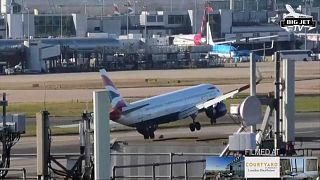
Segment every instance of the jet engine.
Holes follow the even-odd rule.
[[[227,113],[227,109],[225,104],[223,102],[219,102],[215,107],[211,106],[205,110],[205,112],[208,118],[212,119],[216,119],[223,116]]]

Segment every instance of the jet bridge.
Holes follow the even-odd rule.
[[[9,39],[7,40],[0,40],[0,73],[3,72],[3,69],[13,67],[18,64],[21,63],[23,68],[26,60],[24,57],[25,55],[25,49],[23,45],[23,41],[21,40],[15,40]]]
[[[71,66],[76,68],[81,65],[85,66],[89,63],[89,59],[92,55],[96,56],[100,55],[101,59],[103,60],[105,54],[115,54],[120,46],[119,41],[115,39],[109,38],[50,38],[48,39],[40,39],[25,41],[24,44],[28,49],[27,58],[28,59],[27,64],[29,71],[34,72],[47,72],[59,68]]]

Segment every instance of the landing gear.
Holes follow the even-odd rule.
[[[144,139],[154,139],[155,137],[154,131],[153,131],[149,129],[147,130],[143,133]]]
[[[201,124],[198,122],[196,122],[195,125],[196,130],[198,130],[198,132],[201,128]]]
[[[201,124],[199,122],[195,122],[196,115],[192,115],[191,117],[193,121],[193,123],[190,123],[189,127],[192,133],[193,132],[196,130],[200,130],[201,128]]]
[[[216,124],[216,119],[215,118],[211,118],[210,121],[211,125]]]
[[[154,139],[155,137],[154,131],[156,130],[156,126],[146,126],[138,128],[137,127],[138,132],[144,136],[144,139]]]
[[[189,127],[192,133],[193,132],[195,131],[195,124],[194,123],[190,123]]]
[[[150,139],[154,139],[155,137],[154,131],[150,132],[149,135]]]

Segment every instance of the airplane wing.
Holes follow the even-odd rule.
[[[244,42],[244,41],[248,40],[245,38],[241,38],[243,39],[235,40],[237,39],[231,40],[218,42],[214,42],[213,46],[214,45],[216,45],[225,44],[234,43],[240,41]],[[271,36],[256,37],[252,38],[248,38],[249,41],[263,39],[270,38],[274,38],[280,36],[278,35],[269,35]]]
[[[205,109],[211,106],[213,106],[222,101],[228,98],[232,97],[238,93],[243,91],[249,88],[250,88],[250,84],[248,84],[246,85],[241,87],[237,89],[231,91],[225,94],[213,99],[196,105],[196,106],[199,110],[201,109]],[[260,77],[258,77],[258,81],[255,83],[258,84],[261,82],[262,78]]]

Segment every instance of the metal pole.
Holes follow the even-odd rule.
[[[62,7],[60,4],[60,29],[61,27],[60,31],[60,35],[61,39],[63,35],[63,31],[62,24],[63,26],[62,19]]]
[[[8,25],[7,14],[5,14],[5,27],[6,35],[6,39],[8,39],[8,26],[7,28]]]
[[[28,29],[28,43],[30,39],[30,24],[29,17],[30,19],[29,15],[30,16],[29,8],[25,8],[27,9],[28,17],[27,19],[28,23],[28,27],[27,25]]]
[[[129,39],[129,21],[128,23],[129,19],[129,11],[127,11],[127,24],[126,22],[127,28],[127,39]]]
[[[2,106],[3,112],[3,127],[6,127],[6,108],[7,104],[6,97],[6,93],[3,93],[3,102]]]
[[[319,41],[319,37],[320,35],[318,29],[317,32],[317,53],[319,54],[319,47],[320,49]],[[318,54],[318,57],[315,58],[319,60],[320,60],[320,59],[318,59],[319,56]]]
[[[86,16],[87,13],[87,2],[86,2],[84,8],[84,12]]]
[[[256,65],[255,56],[252,51],[250,54],[250,96],[256,96]],[[251,128],[251,132],[254,133],[256,132],[256,125],[252,125]]]
[[[279,106],[280,104],[280,54],[277,52],[274,53],[275,61],[275,95],[274,93],[275,103],[274,107],[275,109],[275,114],[274,129],[275,133],[274,138],[274,149],[279,149],[280,133],[280,110]]]
[[[144,26],[145,34],[145,42],[147,42],[147,12],[145,9],[145,28]]]
[[[96,180],[101,180],[110,179],[110,144],[109,121],[109,110],[108,112],[110,102],[105,100],[108,99],[108,92],[105,90],[102,91],[94,91],[93,93],[94,115],[94,166],[95,164],[94,171],[94,175]]]
[[[104,0],[102,2],[102,10],[101,19],[104,15]]]
[[[283,122],[283,126],[282,130],[283,134],[283,141],[290,144],[291,143],[295,141],[295,89],[295,64],[294,66],[295,61],[288,59],[284,59],[282,63],[283,65],[283,69],[284,89],[282,92],[282,97],[281,101],[282,101],[281,115]]]
[[[22,12],[21,14],[22,26],[22,30],[21,39],[24,39],[25,33],[25,26],[24,28],[25,24],[25,12]]]
[[[23,174],[23,179],[26,180],[27,179],[26,174],[26,169],[24,168],[22,168]]]
[[[196,14],[197,10],[197,2],[198,1],[194,0],[194,33],[195,35],[197,31],[196,27],[197,28],[196,26],[197,22],[197,12]]]
[[[173,163],[172,165],[173,159],[173,154],[171,151],[170,156],[170,164],[171,162],[170,167],[170,180],[174,179],[173,178]]]
[[[185,180],[188,180],[188,161],[186,161],[185,164]]]
[[[170,0],[170,10],[172,13],[173,8],[172,10],[172,4],[173,6],[172,1],[173,0]]]
[[[263,61],[265,61],[266,47],[266,45],[264,41],[263,48]]]
[[[88,118],[88,114],[86,111],[86,114],[83,114],[84,125],[84,129],[85,147],[85,177],[90,177],[91,165],[91,149],[90,132],[90,119]]]
[[[49,112],[47,111],[43,111],[41,112],[36,114],[36,118],[37,138],[37,174],[38,180],[46,180],[49,178],[48,175],[48,168],[49,148],[49,136],[48,132],[49,124]]]
[[[152,169],[153,180],[156,180],[155,169],[155,164],[153,164]]]
[[[307,29],[305,28],[304,27],[305,31],[305,51],[307,48]]]

